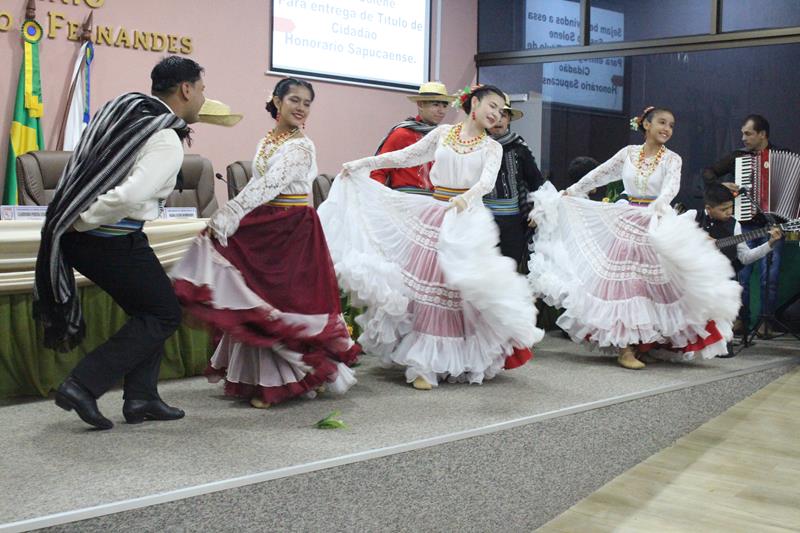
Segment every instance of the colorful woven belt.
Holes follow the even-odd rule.
[[[131,234],[142,229],[144,222],[140,220],[136,220],[125,218],[114,224],[102,225],[84,233],[100,237],[114,237]]]
[[[460,189],[441,187],[434,187],[433,198],[442,201],[446,201],[467,191],[469,189]]]
[[[309,205],[308,196],[305,194],[280,194],[267,203],[267,205],[278,207],[300,207]]]
[[[493,215],[498,216],[506,216],[519,215],[521,212],[519,208],[519,199],[515,197],[513,198],[488,198],[484,197],[483,202],[486,207],[492,211]]]
[[[431,196],[433,194],[433,190],[425,189],[409,186],[402,186],[404,187],[399,187],[394,190],[410,194],[414,194],[427,196]]]
[[[653,202],[657,197],[653,196],[643,197],[632,197],[632,196],[627,198],[630,205],[641,206],[647,206]]]

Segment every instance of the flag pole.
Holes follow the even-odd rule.
[[[73,74],[73,76],[71,80],[65,107],[63,111],[59,129],[59,133],[57,143],[57,150],[63,150],[65,142],[67,124],[74,94],[77,84],[81,81],[80,72],[80,68],[75,68]],[[83,21],[81,33],[79,40],[80,45],[76,62],[85,60],[84,56],[84,43],[91,41],[93,22],[93,12],[90,11],[88,17]]]

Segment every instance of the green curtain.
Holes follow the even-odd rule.
[[[81,358],[109,337],[122,326],[127,319],[125,314],[104,291],[95,286],[79,288],[84,316],[87,322],[87,335],[82,344],[69,353],[59,353],[42,346],[42,329],[32,318],[32,297],[31,293],[0,294],[0,394],[0,398],[37,395],[45,396],[58,385]],[[161,364],[160,379],[167,379],[191,376],[202,374],[213,351],[208,333],[203,330],[191,329],[185,323],[165,344],[165,356]]]

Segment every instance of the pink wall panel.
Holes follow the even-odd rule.
[[[257,142],[273,124],[263,105],[278,77],[265,75],[268,65],[268,17],[271,3],[267,0],[238,0],[234,3],[212,0],[106,0],[102,7],[94,10],[94,24],[127,29],[191,37],[194,49],[190,56],[206,68],[206,95],[229,104],[246,116],[235,128],[229,129],[200,124],[195,126],[195,142],[187,152],[201,154],[211,159],[216,171],[224,174],[225,166],[232,161],[252,158]],[[386,131],[393,123],[413,112],[414,108],[401,92],[315,81],[317,98],[305,133],[317,143],[319,172],[336,173],[344,161],[371,154]],[[477,0],[442,0],[441,77],[451,92],[475,80],[474,56],[477,45]],[[92,109],[123,92],[134,90],[149,93],[149,71],[165,53],[97,45],[92,71]],[[67,28],[62,28],[54,39],[44,38],[40,45],[45,111],[43,122],[47,149],[55,147],[58,134],[56,130],[66,103],[69,78],[78,44],[66,39]],[[4,174],[9,126],[22,51],[18,31],[0,32],[0,62],[4,75],[0,82],[0,168]],[[37,19],[47,34],[49,26],[48,12],[58,12],[68,20],[81,21],[91,9],[79,0],[39,0],[37,4]],[[0,3],[0,11],[11,12],[17,29],[24,14],[25,0],[8,0]],[[432,0],[433,30],[436,26],[437,0]],[[221,199],[224,195],[224,184],[218,183],[217,192]],[[459,118],[452,109],[446,120],[453,121]],[[436,60],[431,56],[431,73]],[[435,55],[435,34],[432,43]]]

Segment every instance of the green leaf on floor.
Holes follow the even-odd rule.
[[[347,428],[347,425],[339,418],[341,414],[339,410],[334,411],[321,420],[315,423],[315,427],[318,429],[334,429]]]

